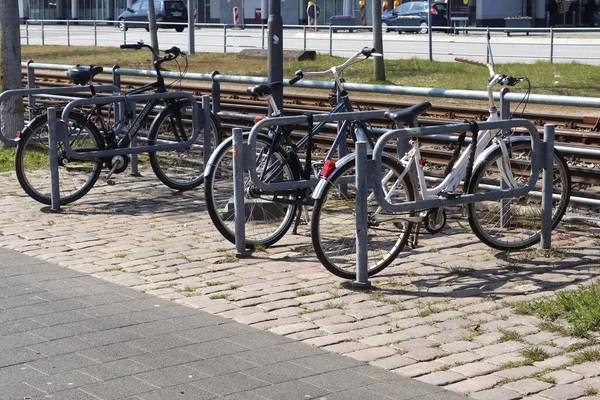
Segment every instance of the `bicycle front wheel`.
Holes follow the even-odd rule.
[[[21,186],[28,195],[37,201],[47,205],[51,205],[51,184],[49,146],[47,115],[43,113],[29,123],[22,133],[16,152],[15,164],[17,178]],[[60,204],[64,205],[76,201],[86,194],[95,184],[101,172],[103,161],[85,161],[77,160],[67,157],[63,144],[59,141],[57,154],[58,158]],[[69,143],[75,151],[104,149],[104,141],[96,126],[85,118],[86,116],[73,111],[69,116],[68,126],[69,132]]]
[[[266,247],[271,246],[283,237],[292,224],[297,205],[279,202],[277,198],[288,202],[296,199],[296,195],[278,195],[258,190],[252,183],[247,172],[244,172],[245,230],[247,248],[253,248],[258,245]],[[235,235],[233,177],[232,139],[228,138],[219,148],[213,158],[214,164],[205,178],[205,194],[208,212],[215,226],[228,241],[235,244]],[[278,148],[272,152],[268,168],[265,164],[271,149],[271,140],[268,136],[260,134],[257,139],[256,156],[257,171],[259,176],[266,167],[270,172],[265,180],[269,182],[286,181],[298,179],[298,171],[287,162],[289,158],[282,148]],[[249,135],[244,134],[244,141]]]
[[[200,127],[198,136],[194,144],[188,148],[158,151],[148,153],[152,169],[160,181],[169,187],[178,190],[191,190],[202,184],[204,180],[204,128]],[[192,133],[191,111],[186,111],[185,105],[173,104],[158,115],[151,126],[148,138],[148,145],[185,142],[191,137]],[[213,151],[220,141],[219,123],[211,112],[210,129],[211,147]]]
[[[533,190],[524,196],[492,201],[484,201],[468,204],[468,218],[470,226],[477,237],[490,247],[505,251],[522,249],[532,246],[540,241],[541,235],[542,197],[542,172],[540,172],[538,179]],[[482,162],[473,174],[468,193],[475,193],[487,192],[510,187],[500,176],[500,166],[505,161],[500,147]],[[554,153],[553,180],[552,229],[556,227],[567,209],[571,188],[571,181],[567,164],[556,149]],[[531,175],[531,142],[521,142],[514,144],[507,144],[511,156],[510,161],[511,170],[518,187],[525,186]]]
[[[315,201],[311,222],[311,235],[317,257],[330,272],[345,279],[356,279],[356,203],[355,164],[352,160],[331,175],[320,199]],[[390,264],[402,250],[410,236],[413,226],[409,219],[414,213],[396,214],[385,211],[379,207],[374,197],[372,188],[368,188],[368,242],[367,246],[368,260],[368,275],[372,276],[380,272]],[[404,168],[395,158],[384,155],[382,161],[382,171],[380,171],[384,192],[391,203],[396,204],[415,200],[414,188],[407,173],[401,178]]]

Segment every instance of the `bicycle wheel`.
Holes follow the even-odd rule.
[[[245,231],[247,247],[252,248],[257,245],[268,247],[275,243],[283,237],[292,224],[297,206],[278,202],[273,193],[260,192],[251,182],[247,172],[244,175],[245,207]],[[221,234],[231,243],[235,243],[235,233],[233,180],[232,137],[221,144],[211,159],[211,168],[205,179],[205,195],[209,214],[214,224]],[[269,182],[297,180],[299,175],[296,167],[285,161],[289,158],[282,148],[277,148],[270,157],[269,168],[273,173],[268,178]],[[260,133],[257,139],[256,156],[257,171],[259,176],[265,168],[265,163],[271,147],[271,138]],[[296,199],[295,195],[290,194],[284,197],[277,197],[288,201]],[[245,142],[249,134],[244,134]]]
[[[468,220],[473,231],[480,240],[489,246],[503,251],[524,249],[539,242],[541,235],[541,223],[542,207],[541,200],[542,178],[541,172],[533,191],[522,197],[472,203],[468,205]],[[556,227],[566,210],[570,196],[571,186],[571,180],[567,165],[559,152],[555,150],[554,155],[552,215],[552,228]],[[473,174],[468,193],[487,192],[501,187],[502,181],[499,171],[499,166],[503,161],[503,157],[500,147],[482,162]],[[525,186],[531,174],[531,144],[527,141],[511,145],[507,144],[512,155],[510,161],[512,173],[520,186]]]
[[[199,133],[194,145],[188,148],[150,152],[149,158],[153,171],[160,181],[169,187],[178,190],[191,190],[202,184],[204,180],[204,129],[200,127]],[[186,107],[179,103],[171,105],[159,114],[153,122],[148,137],[148,145],[188,141],[192,134],[191,109],[187,111]],[[211,112],[210,128],[211,132],[211,149],[215,149],[220,140],[219,123]]]
[[[17,148],[15,161],[16,173],[19,183],[28,195],[37,201],[47,205],[51,205],[51,183],[47,115],[41,114],[28,124],[23,131]],[[58,148],[58,159],[60,204],[64,205],[80,199],[94,186],[100,174],[103,165],[102,161],[82,161],[68,158],[62,145],[59,141]],[[69,116],[69,141],[72,148],[80,151],[84,149],[90,150],[105,149],[104,140],[96,126],[90,122],[86,122],[86,116],[73,111]]]
[[[355,210],[356,206],[355,169],[355,162],[350,162],[332,173],[320,199],[315,201],[311,222],[311,236],[317,257],[330,272],[344,279],[356,279],[356,227]],[[397,257],[409,238],[414,224],[405,218],[415,213],[395,214],[383,210],[378,206],[370,187],[368,193],[368,275],[371,276],[380,272],[385,268]],[[396,159],[384,154],[381,173],[384,191],[390,202],[396,204],[415,200],[414,188],[408,174],[399,179],[405,168]],[[345,182],[346,187],[342,186],[341,182]]]

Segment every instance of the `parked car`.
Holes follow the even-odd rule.
[[[415,26],[414,30],[410,29],[411,32],[428,33],[428,13],[431,12],[433,26],[448,26],[447,13],[447,5],[441,1],[433,3],[431,9],[428,11],[428,2],[421,0],[414,0],[402,4],[392,10],[382,14],[382,29],[384,32],[396,30],[400,32],[410,30],[405,28],[401,29],[397,28],[399,26]]]
[[[156,19],[159,28],[173,28],[178,32],[183,32],[185,25],[168,25],[162,24],[167,22],[182,23],[188,23],[188,13],[184,1],[180,0],[154,0]],[[138,0],[117,17],[118,25],[120,30],[125,31],[129,28],[139,27],[148,30],[148,24],[135,23],[133,24],[127,24],[127,22],[148,22],[148,0]]]

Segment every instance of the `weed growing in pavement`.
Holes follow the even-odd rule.
[[[473,274],[474,270],[475,269],[459,266],[450,266],[448,270],[450,274],[455,275],[461,277],[471,276]]]
[[[549,298],[539,299],[516,303],[512,305],[517,313],[522,314],[535,315],[551,323],[566,321],[570,326],[565,330],[574,336],[585,337],[600,329],[600,281],[596,281],[588,285],[581,285],[577,289],[567,290],[557,292],[555,298]]]
[[[232,295],[229,293],[220,293],[216,294],[209,296],[209,299],[213,300],[218,299],[226,299],[230,297]]]
[[[258,243],[253,245],[253,250],[256,252],[267,252],[266,247],[262,244]]]
[[[544,350],[538,347],[532,347],[534,348],[525,349],[521,351],[521,353],[525,358],[534,362],[542,361],[548,358],[549,354]]]
[[[242,287],[244,285],[238,284],[230,284],[228,288],[231,290],[234,290]]]
[[[189,263],[192,262],[192,259],[186,255],[182,253],[179,253],[178,258],[181,259],[182,259]]]
[[[592,387],[587,387],[584,391],[584,395],[589,396],[594,396],[598,394],[599,393],[598,389],[596,389]]]
[[[499,366],[501,370],[516,368],[523,366],[533,365],[533,361],[529,359],[523,359],[525,360],[515,361],[510,361]]]
[[[206,281],[206,286],[210,287],[215,286],[223,285],[225,284],[224,282],[214,281],[208,281],[207,283]]]
[[[600,351],[596,349],[590,349],[586,350],[582,350],[581,352],[571,355],[573,365],[581,364],[585,362],[600,361]]]
[[[522,336],[519,332],[512,330],[500,330],[500,331],[502,335],[499,340],[499,342],[514,341],[522,341]]]
[[[112,268],[107,268],[101,271],[104,272],[116,272],[121,271],[124,269],[121,267],[110,267]]]
[[[311,295],[315,293],[314,292],[310,290],[306,289],[303,289],[296,291],[296,296],[300,297],[305,296]]]
[[[128,253],[119,253],[114,256],[117,258],[126,258],[128,255]]]
[[[555,384],[556,383],[556,379],[553,377],[548,375],[544,375],[544,376],[538,378],[540,381],[551,384]]]

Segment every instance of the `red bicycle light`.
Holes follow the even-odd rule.
[[[21,138],[21,131],[17,130],[16,132],[16,136],[17,138]]]
[[[264,117],[260,116],[258,118],[257,116],[254,120],[255,125],[256,124],[264,119]]]
[[[326,160],[321,170],[321,174],[320,172],[321,177],[323,177],[327,178],[335,168],[335,162],[331,160]]]

